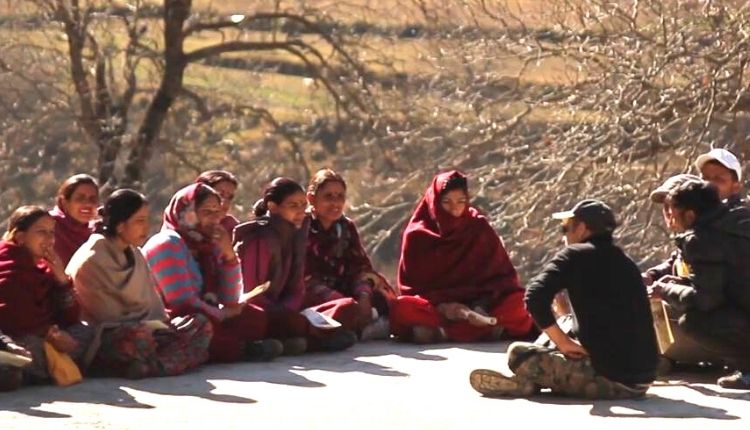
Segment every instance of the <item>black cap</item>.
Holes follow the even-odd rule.
[[[577,203],[572,209],[567,211],[554,213],[552,217],[559,220],[574,218],[585,223],[589,230],[595,233],[612,232],[618,226],[614,215],[610,207],[601,201],[593,199],[587,199]]]

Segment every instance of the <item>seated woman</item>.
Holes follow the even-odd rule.
[[[329,351],[346,349],[356,342],[356,335],[347,329],[358,316],[356,305],[352,299],[345,298],[326,305],[326,309],[318,309],[342,323],[344,327],[325,330],[314,328],[306,318],[299,313],[303,310],[305,252],[308,223],[305,212],[307,204],[304,191],[298,183],[288,178],[276,178],[264,190],[263,198],[256,203],[254,209],[257,219],[237,226],[234,236],[237,250],[242,264],[242,274],[245,286],[249,288],[270,281],[270,289],[254,299],[254,303],[266,310],[269,317],[269,329],[272,337],[284,340],[286,354],[298,354],[308,350],[324,350]]]
[[[96,216],[96,210],[99,203],[99,186],[94,178],[85,174],[77,174],[64,181],[57,192],[56,205],[51,212],[56,222],[55,233],[55,250],[65,266],[75,252],[89,237],[94,232],[91,222]]]
[[[138,248],[147,240],[149,227],[149,206],[145,196],[133,190],[123,189],[114,192],[106,201],[100,211],[101,220],[96,224],[96,232],[75,253],[66,270],[71,277],[81,308],[82,320],[99,329],[101,346],[91,368],[98,373],[133,378],[176,375],[196,367],[208,359],[208,348],[212,331],[209,321],[201,314],[179,317],[169,321],[148,264]]]
[[[302,307],[318,306],[331,301],[348,297],[357,301],[360,316],[352,329],[359,332],[362,340],[388,338],[390,331],[387,317],[388,309],[386,299],[395,295],[392,288],[384,277],[374,270],[371,262],[360,240],[357,228],[352,220],[345,216],[343,212],[346,201],[346,184],[343,178],[331,169],[322,169],[314,175],[308,187],[307,198],[311,206],[305,272],[305,295]]]
[[[220,170],[210,170],[202,173],[196,178],[195,182],[205,184],[213,188],[221,196],[222,202],[221,207],[223,215],[219,224],[226,229],[231,236],[235,227],[239,224],[239,220],[230,213],[231,209],[239,183],[236,177],[231,172]]]
[[[209,360],[220,362],[269,360],[281,354],[281,343],[272,339],[266,339],[267,329],[267,317],[260,308],[238,302],[243,289],[239,262],[233,249],[229,234],[219,223],[222,213],[220,196],[209,186],[198,183],[189,185],[176,193],[165,210],[161,231],[150,238],[143,248],[159,289],[171,316],[187,316],[199,313],[208,317],[212,321],[213,335],[209,349]]]
[[[23,369],[25,380],[32,382],[47,382],[51,376],[48,369],[46,349],[51,348],[57,353],[68,354],[81,368],[85,368],[92,331],[79,323],[80,310],[70,281],[65,273],[61,258],[54,252],[55,236],[55,221],[46,209],[36,206],[22,206],[9,217],[7,231],[0,242],[0,330],[5,334],[12,337],[16,343],[30,352],[33,359],[32,363]]]
[[[468,342],[499,338],[501,334],[512,337],[522,337],[530,334],[533,323],[523,304],[524,291],[519,284],[519,279],[500,238],[483,215],[469,204],[467,178],[459,172],[452,171],[436,175],[422,200],[417,206],[404,233],[398,276],[398,282],[402,294],[391,306],[391,331],[401,339],[427,343],[447,340],[462,342]]]

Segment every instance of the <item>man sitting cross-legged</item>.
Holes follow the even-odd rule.
[[[597,200],[584,200],[569,211],[554,214],[553,218],[561,220],[567,246],[554,257],[530,284],[525,295],[526,305],[536,323],[558,347],[553,349],[527,343],[512,343],[508,349],[508,365],[515,375],[507,376],[495,371],[479,369],[472,372],[470,377],[471,387],[488,397],[524,397],[533,395],[543,388],[550,388],[554,394],[595,399],[642,397],[655,377],[657,349],[648,299],[639,271],[634,262],[613,243],[612,233],[616,226],[615,216],[607,205]],[[555,295],[566,288],[578,323],[579,344],[562,331],[555,321],[551,306]]]

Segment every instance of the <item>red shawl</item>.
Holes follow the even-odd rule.
[[[219,291],[219,279],[220,275],[217,257],[217,249],[211,238],[205,237],[198,229],[198,220],[195,205],[195,197],[201,187],[208,187],[201,183],[194,183],[183,188],[175,193],[164,211],[162,230],[172,230],[177,232],[183,240],[198,264],[203,278],[203,294],[212,293],[218,297]]]
[[[497,303],[511,292],[521,290],[519,279],[500,238],[483,215],[469,205],[460,217],[454,217],[440,207],[440,195],[449,179],[466,176],[456,170],[437,175],[427,189],[423,198],[416,208],[404,233],[398,275],[398,283],[403,294],[422,296],[434,303],[488,301],[490,305]]]
[[[56,220],[55,231],[55,242],[54,249],[61,259],[64,265],[67,265],[75,252],[82,244],[86,242],[94,230],[90,224],[86,223],[80,223],[64,211],[62,204],[58,201],[57,206],[50,211],[50,215]]]
[[[63,327],[76,323],[79,318],[79,307],[72,294],[72,288],[70,284],[64,286],[57,283],[49,268],[45,265],[38,265],[26,248],[4,241],[0,241],[0,331],[13,336],[37,335],[43,337],[51,325],[58,324]]]

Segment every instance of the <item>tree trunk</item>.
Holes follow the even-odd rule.
[[[191,6],[191,0],[165,0],[164,4],[165,40],[165,66],[159,88],[151,102],[137,133],[134,144],[126,165],[122,184],[133,187],[139,187],[145,167],[150,157],[169,109],[182,90],[184,72],[187,64],[183,48],[183,24],[190,14]]]

